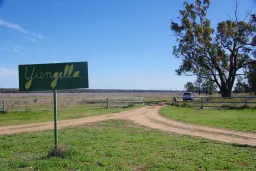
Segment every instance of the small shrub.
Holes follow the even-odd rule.
[[[123,106],[123,108],[128,108],[136,106],[135,105],[131,103],[126,106]]]
[[[187,103],[183,103],[181,106],[181,107],[192,108],[193,106]]]
[[[63,147],[62,146],[60,147],[54,148],[49,152],[47,157],[49,158],[52,157],[58,157],[63,158],[70,155],[69,151],[68,151]]]
[[[221,105],[221,108],[230,110],[237,109],[241,110],[245,109],[249,109],[251,107],[247,106],[243,105],[244,106],[237,106],[227,105],[223,104],[225,105]]]
[[[193,106],[187,103],[178,103],[175,105],[174,103],[173,106],[180,107],[189,108],[193,108]]]
[[[224,104],[220,106],[222,107],[220,108],[230,109],[234,106]]]
[[[173,106],[175,106],[175,103],[173,102],[169,103],[168,104],[168,105]]]
[[[0,111],[0,113],[5,114],[9,113],[6,111]]]

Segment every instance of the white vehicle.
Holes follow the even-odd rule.
[[[183,101],[194,100],[195,97],[193,93],[191,92],[184,92],[183,97]]]

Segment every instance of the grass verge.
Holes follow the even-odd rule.
[[[209,126],[228,129],[235,130],[243,131],[256,132],[256,110],[248,108],[248,109],[229,110],[221,109],[199,109],[180,107],[169,106],[164,108],[160,110],[160,112],[163,116],[179,121],[196,124]]]
[[[156,130],[142,128],[127,121],[109,121],[76,128],[59,130],[59,141],[67,150],[63,158],[46,156],[53,146],[53,131],[36,133],[30,133],[15,135],[1,136],[0,147],[0,168],[3,170],[179,170],[183,171],[200,170],[255,170],[256,166],[256,149],[251,147],[246,147],[221,143],[203,139],[177,135],[175,134],[170,135]]]
[[[53,111],[20,111],[18,112],[9,112],[4,114],[0,114],[0,126],[14,125],[21,124],[32,123],[48,121],[53,121]],[[125,108],[112,108],[108,109],[102,108],[94,109],[82,108],[71,110],[66,110],[58,111],[58,120],[72,119],[98,115],[116,113],[124,111],[136,109],[143,106],[139,105],[134,105],[136,106]]]

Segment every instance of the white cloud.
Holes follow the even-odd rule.
[[[35,33],[30,31],[26,29],[21,27],[20,25],[11,23],[4,20],[0,18],[0,26],[6,27],[12,29],[13,29],[20,32],[31,35],[39,39],[44,39],[44,37],[39,33]]]
[[[25,55],[24,54],[20,49],[14,48],[13,51],[21,55]]]
[[[35,43],[39,43],[39,41],[33,38],[27,37],[25,37],[23,38],[31,42]]]
[[[0,66],[0,77],[16,76],[18,75],[18,71],[16,70],[11,69],[3,67]]]

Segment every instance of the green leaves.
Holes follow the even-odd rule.
[[[193,83],[191,82],[187,82],[184,87],[186,90],[186,91],[193,92],[195,91],[195,87]]]
[[[232,93],[226,93],[227,92],[231,92],[238,70],[243,68],[246,64],[252,60],[252,57],[256,56],[256,15],[252,14],[250,19],[241,21],[233,20],[220,21],[215,32],[210,21],[206,16],[210,4],[210,0],[195,0],[194,3],[188,3],[188,1],[184,1],[184,8],[180,11],[179,22],[171,22],[171,29],[175,36],[178,43],[173,49],[173,54],[178,58],[182,59],[182,62],[180,66],[175,72],[179,75],[183,74],[186,75],[198,75],[198,67],[202,73],[202,70],[205,77],[211,76],[219,87],[219,88],[222,93],[223,97]]]

